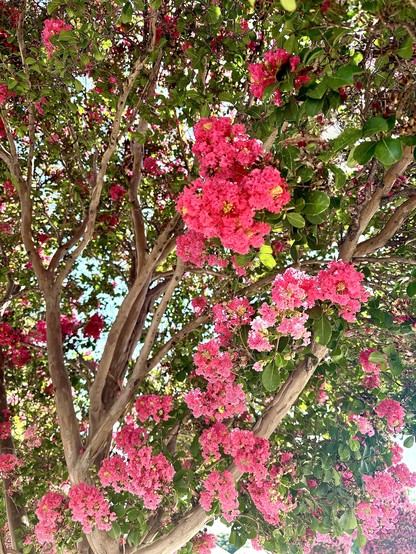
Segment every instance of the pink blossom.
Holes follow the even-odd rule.
[[[67,501],[66,497],[60,493],[52,492],[47,492],[41,499],[38,504],[36,511],[36,515],[39,521],[35,527],[35,533],[37,541],[41,544],[48,543],[55,543],[55,535],[63,521],[63,511],[66,507]]]
[[[108,503],[97,487],[88,485],[82,482],[72,486],[69,492],[69,507],[72,511],[72,517],[73,521],[81,523],[82,531],[87,534],[91,533],[92,529],[96,526],[101,530],[111,530],[111,521],[116,520],[116,515],[111,511]]]
[[[211,549],[215,547],[217,542],[217,538],[215,535],[204,533],[200,533],[193,539],[192,544],[192,554],[211,554]]]
[[[169,418],[169,415],[173,408],[171,396],[163,396],[153,394],[149,395],[141,395],[136,401],[135,406],[138,419],[142,422],[144,422],[151,417],[153,417],[154,421],[158,423],[162,420],[166,422]]]
[[[403,428],[404,424],[404,420],[405,412],[403,408],[400,403],[390,398],[385,398],[387,399],[382,400],[375,409],[376,414],[381,418],[386,418],[388,426],[390,431],[394,431],[398,432]]]
[[[339,315],[349,322],[355,322],[355,314],[361,309],[361,303],[367,301],[369,294],[365,290],[362,284],[363,274],[355,270],[354,265],[341,261],[332,261],[326,270],[322,270],[317,274],[318,288],[318,298],[323,301],[329,300],[330,302],[339,306]]]
[[[229,522],[239,515],[238,504],[238,495],[235,487],[233,478],[230,472],[224,471],[222,474],[215,470],[203,481],[203,486],[205,490],[200,494],[200,504],[205,511],[210,511],[212,507],[212,503],[217,499],[220,503],[223,517]]]
[[[71,30],[72,26],[68,24],[61,20],[49,19],[44,20],[44,28],[42,34],[42,40],[47,52],[47,57],[50,58],[56,47],[51,43],[50,39],[55,35],[59,34],[65,30]]]

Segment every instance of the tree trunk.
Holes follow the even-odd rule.
[[[7,517],[10,538],[12,549],[18,549],[17,540],[18,530],[23,526],[22,518],[25,513],[23,509],[16,505],[15,500],[7,493],[12,483],[11,479],[5,478],[2,481]],[[0,413],[7,408],[7,397],[4,366],[4,355],[2,350],[0,347]],[[11,436],[7,437],[7,438],[0,440],[0,453],[15,454],[14,444]]]

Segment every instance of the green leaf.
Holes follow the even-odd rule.
[[[138,529],[134,529],[128,536],[128,541],[129,545],[133,546],[137,546],[140,542],[141,538],[141,531]]]
[[[387,166],[391,165],[401,159],[403,154],[402,144],[400,139],[385,138],[377,143],[375,150],[375,157],[382,163]]]
[[[373,135],[380,132],[388,132],[388,124],[385,118],[380,116],[376,116],[378,117],[373,117],[366,122],[363,128],[363,132],[362,136],[365,138]]]
[[[306,215],[314,215],[319,214],[323,212],[328,208],[330,204],[330,200],[328,196],[325,192],[321,191],[312,191],[306,196],[305,207],[303,213]]]
[[[307,213],[306,218],[309,222],[317,225],[323,223],[326,219],[327,215],[327,211],[325,210],[326,211],[319,213],[321,214],[308,214]]]
[[[346,531],[350,531],[356,529],[358,524],[357,521],[356,517],[353,511],[351,510],[346,510],[339,520],[342,529]]]
[[[364,165],[374,156],[376,145],[378,143],[371,141],[367,141],[360,144],[353,150],[352,156],[355,161],[360,165]]]
[[[328,88],[328,83],[326,79],[324,78],[320,83],[316,85],[312,88],[309,88],[307,92],[307,96],[313,99],[321,99],[324,95]]]
[[[371,352],[371,353],[369,356],[369,361],[372,363],[378,363],[376,364],[384,363],[386,362],[386,358],[385,355],[379,352]]]
[[[402,136],[401,139],[402,143],[408,146],[415,146],[416,144],[416,135],[409,135],[405,136]]]
[[[344,461],[348,461],[350,458],[350,449],[345,445],[340,445],[338,448],[338,454],[341,460]]]
[[[407,295],[410,297],[416,296],[416,281],[412,281],[407,287],[406,290]]]
[[[335,176],[335,185],[338,189],[339,188],[343,187],[346,183],[346,176],[343,170],[335,165],[333,164],[329,164],[328,167],[330,170]]]
[[[128,1],[123,6],[122,10],[121,19],[122,23],[129,23],[132,21],[133,13],[133,8],[132,4]]]
[[[63,0],[52,0],[47,6],[47,11],[48,15],[51,15],[60,5],[64,3]]]
[[[347,65],[339,68],[336,73],[328,78],[330,86],[333,88],[339,88],[353,83],[354,69],[353,65]]]
[[[332,142],[332,147],[333,153],[337,153],[343,150],[350,145],[355,143],[362,135],[361,129],[357,129],[352,127],[348,127],[335,139]]]
[[[297,7],[296,0],[280,0],[282,6],[285,11],[291,12],[295,11]]]
[[[363,534],[360,526],[358,526],[357,535],[355,542],[356,545],[360,548],[366,545],[367,539],[364,534]]]
[[[412,436],[408,436],[404,441],[403,443],[404,447],[409,448],[411,448],[413,446],[414,442],[414,437]]]
[[[206,13],[207,21],[208,23],[215,24],[218,20],[221,15],[221,10],[218,5],[213,5],[211,4],[208,8]]]
[[[294,227],[299,228],[303,228],[306,224],[305,220],[300,214],[292,212],[288,212],[286,217],[287,217],[288,222]]]
[[[319,319],[314,320],[313,328],[315,340],[320,344],[327,345],[331,339],[332,334],[332,330],[331,323],[325,315],[321,315],[323,316]]]
[[[116,521],[112,522],[112,527],[108,534],[111,538],[117,538],[122,535],[122,531],[120,526]]]
[[[403,41],[400,46],[400,47],[397,51],[398,56],[402,58],[407,59],[411,58],[413,54],[413,41],[411,37],[407,36]]]
[[[321,97],[321,99],[316,99],[311,97],[306,99],[303,105],[305,112],[308,116],[313,117],[321,113],[323,108],[324,101]]]
[[[265,368],[262,373],[262,383],[264,387],[267,391],[275,391],[280,381],[280,374],[279,369],[274,362],[270,362]]]
[[[269,269],[273,269],[275,267],[276,263],[276,262],[272,254],[272,249],[270,245],[263,245],[260,249],[259,256],[258,256],[260,261],[265,267]]]

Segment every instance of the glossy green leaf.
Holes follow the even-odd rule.
[[[378,143],[371,141],[367,141],[360,144],[353,150],[352,156],[355,161],[359,164],[364,165],[374,156],[376,145]]]
[[[346,510],[339,520],[340,525],[343,530],[347,531],[351,531],[357,528],[358,523],[355,515],[353,511],[351,510]]]
[[[412,297],[416,296],[416,281],[411,281],[413,282],[409,283],[406,289],[406,292],[408,296]]]
[[[271,363],[267,364],[262,373],[262,383],[264,387],[267,391],[272,391],[276,390],[280,381],[280,370],[274,362],[269,362]]]
[[[403,150],[402,145],[400,139],[384,138],[377,143],[375,150],[375,157],[382,163],[387,166],[391,165],[400,160],[403,154]]]
[[[286,217],[287,217],[288,222],[294,227],[298,228],[302,228],[304,227],[306,223],[304,218],[299,214],[294,212],[288,212]]]
[[[377,117],[373,117],[366,122],[363,128],[362,137],[368,137],[380,132],[388,132],[388,124],[385,118],[378,116]]]
[[[413,41],[411,37],[407,36],[403,41],[397,51],[398,56],[399,56],[404,59],[409,59],[412,57],[413,53]]]
[[[318,343],[323,345],[327,345],[331,339],[332,335],[332,327],[330,322],[326,316],[322,314],[322,317],[318,319],[314,320],[313,329],[315,339]]]
[[[411,448],[413,446],[414,442],[414,437],[412,436],[408,436],[404,441],[403,443],[404,447],[409,448]]]
[[[386,359],[385,355],[379,352],[375,351],[376,352],[371,352],[369,356],[369,361],[372,363],[376,363],[378,364],[383,363],[387,360]]]
[[[297,7],[296,0],[280,0],[282,6],[284,10],[288,12],[292,12],[296,10]]]
[[[307,215],[311,215],[320,214],[328,208],[330,204],[330,200],[328,196],[325,192],[321,191],[311,191],[307,196],[305,200],[305,205],[303,213]]]

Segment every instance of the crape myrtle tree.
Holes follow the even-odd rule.
[[[415,346],[415,113],[414,0],[280,0],[112,0],[0,0],[0,316],[0,470],[3,486],[1,552],[171,554],[209,553],[216,540],[208,526],[217,517],[231,526],[230,542],[240,547],[247,539],[271,552],[393,552],[399,543],[401,553],[415,553],[414,512],[405,492],[416,479],[402,461],[402,449],[394,440],[404,434],[407,447],[415,436],[416,380],[413,369]]]

